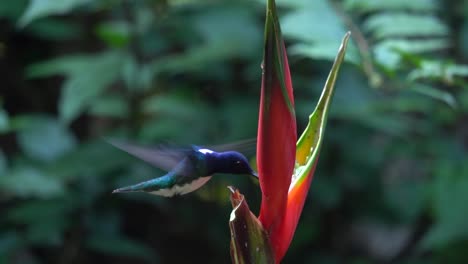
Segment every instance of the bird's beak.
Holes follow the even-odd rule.
[[[254,177],[258,178],[258,174],[256,172],[252,171],[250,175],[254,176]]]

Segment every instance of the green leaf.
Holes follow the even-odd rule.
[[[11,208],[8,212],[5,219],[11,223],[20,224],[27,227],[24,231],[24,234],[29,243],[43,246],[48,245],[57,246],[63,243],[63,232],[70,223],[67,218],[68,214],[74,207],[74,200],[61,197],[56,199],[41,200],[39,199],[28,200],[24,202],[17,203],[15,207]]]
[[[410,90],[411,90],[417,93],[425,95],[442,102],[453,108],[457,108],[457,102],[454,96],[447,91],[442,90],[428,85],[420,84],[415,84],[410,86]]]
[[[412,81],[424,79],[441,81],[448,84],[452,85],[458,77],[459,78],[468,77],[468,65],[455,64],[453,63],[437,60],[421,60],[418,64],[418,68],[414,69],[408,76],[408,79]]]
[[[193,23],[195,28],[203,40],[205,48],[215,48],[225,50],[222,52],[228,56],[237,55],[247,56],[255,51],[254,47],[260,47],[261,41],[261,31],[253,17],[248,11],[237,8],[222,8],[208,11],[195,18]]]
[[[118,66],[121,62],[120,54],[108,53],[89,60],[89,64],[83,71],[72,76],[66,81],[63,87],[64,90],[59,101],[59,109],[61,120],[67,123],[73,120],[101,94],[111,83],[115,81],[121,69]]]
[[[152,84],[154,72],[152,68],[154,64],[150,63],[144,63],[143,64],[137,63],[136,59],[132,56],[128,56],[123,63],[122,68],[122,78],[125,83],[127,89],[138,93],[152,89]]]
[[[316,1],[302,0],[279,0],[275,2],[277,6],[295,8],[303,8],[312,5],[316,4],[314,2]],[[264,4],[266,2],[263,0],[257,0],[260,2]]]
[[[130,40],[131,34],[130,25],[125,21],[107,21],[97,26],[96,30],[96,34],[102,39],[109,45],[115,47],[122,47],[126,45]]]
[[[0,189],[2,189],[4,193],[20,197],[33,197],[46,198],[58,196],[64,193],[64,187],[62,182],[58,179],[50,175],[46,175],[41,171],[34,167],[18,166],[9,170],[9,174],[0,176]]]
[[[0,133],[5,132],[9,130],[9,118],[8,114],[4,109],[0,108]]]
[[[6,218],[7,220],[17,224],[33,224],[39,221],[47,221],[53,218],[63,218],[70,210],[73,206],[70,199],[65,199],[59,198],[61,199],[39,200],[33,200],[21,203],[17,203],[16,206],[10,209]]]
[[[47,61],[39,62],[28,66],[26,70],[26,77],[31,78],[48,77],[52,75],[63,74],[69,76],[77,74],[84,70],[84,68],[90,64],[89,61],[92,57],[85,55],[70,55],[52,59]]]
[[[342,37],[347,31],[341,20],[328,1],[321,0],[315,1],[298,1],[286,2],[290,5],[295,8],[292,12],[287,13],[282,20],[282,31],[285,37],[294,39],[298,42],[290,47],[289,50],[292,54],[304,56],[314,59],[320,59],[333,61],[334,59]],[[354,44],[350,43],[347,53],[346,60],[359,65],[360,60],[360,56],[358,51]],[[280,6],[281,0],[278,4]]]
[[[157,256],[154,254],[152,249],[145,245],[139,242],[123,237],[119,236],[115,236],[93,235],[85,242],[88,248],[99,252],[115,256],[126,257],[136,257],[144,259],[149,262],[154,263]]]
[[[81,177],[86,176],[93,176],[88,180],[94,183],[93,186],[88,188],[89,192],[94,191],[98,191],[104,188],[101,184],[101,177],[107,177],[108,173],[117,168],[123,168],[129,164],[130,159],[124,153],[117,151],[101,139],[93,141],[81,143],[75,150],[64,156],[60,160],[60,162],[50,163],[44,169],[44,173],[48,175],[53,175],[63,181],[77,180]]]
[[[141,132],[141,137],[148,139],[159,139],[164,138],[170,140],[183,138],[186,140],[199,140],[199,137],[213,128],[213,126],[209,126],[203,125],[203,120],[208,119],[215,123],[218,117],[213,112],[207,105],[194,99],[189,90],[179,89],[180,94],[176,94],[172,93],[155,95],[147,98],[142,102],[142,111],[147,115],[153,117],[145,122]],[[187,134],[180,126],[182,123],[191,128],[191,133]]]
[[[447,48],[450,46],[450,42],[446,39],[442,39],[430,38],[431,39],[417,40],[395,39],[390,39],[382,41],[375,45],[373,49],[374,54],[376,62],[385,68],[389,70],[394,71],[398,68],[403,59],[402,53],[409,53],[418,54],[428,52],[432,52]]]
[[[160,94],[158,95],[152,96],[145,99],[142,103],[142,109],[144,113],[161,115],[173,117],[182,119],[191,120],[196,119],[200,115],[207,111],[206,107],[200,102],[193,100],[193,98],[186,98],[182,96],[178,96],[173,94]]]
[[[126,118],[129,113],[129,108],[127,100],[123,97],[118,95],[105,95],[95,100],[91,106],[90,111],[89,109],[90,114],[97,116],[111,117],[120,118]]]
[[[200,124],[194,121],[188,122],[182,119],[174,118],[153,118],[147,120],[139,133],[139,137],[144,139],[151,140],[158,140],[162,139],[167,140],[178,140],[182,139],[187,140],[187,143],[194,140],[199,140],[206,131],[207,127]],[[190,132],[188,135],[186,130],[181,128],[181,124],[184,124],[184,126],[190,127]]]
[[[378,39],[393,37],[414,37],[418,36],[422,37],[435,36],[447,36],[449,33],[449,29],[447,25],[443,23],[440,19],[432,15],[422,15],[402,13],[385,13],[381,14],[376,14],[365,20],[363,27],[365,31],[372,32],[374,37]]]
[[[68,12],[78,6],[80,6],[91,1],[89,0],[31,0],[26,10],[23,14],[21,18],[19,19],[18,24],[20,27],[24,27],[32,21],[39,18],[45,17],[51,15],[57,15],[64,14]]]
[[[54,119],[47,117],[43,117],[35,116],[22,121],[28,123],[20,131],[17,136],[18,142],[24,152],[31,158],[47,162],[50,162],[56,160],[63,155],[73,149],[76,145],[76,140],[72,133],[65,127]]]
[[[109,85],[116,81],[122,71],[121,67],[125,56],[123,53],[116,51],[110,51],[94,55],[85,55],[64,57],[32,65],[27,70],[27,74],[31,77],[36,77],[49,76],[55,74],[65,74],[67,78],[62,88],[63,90],[59,102],[59,111],[61,121],[67,123],[74,120],[80,114],[88,108],[104,91]]]
[[[238,8],[225,8],[221,9],[209,9],[201,15],[193,18],[191,22],[198,36],[201,40],[201,44],[193,45],[185,52],[181,54],[173,55],[158,59],[151,66],[151,75],[166,72],[201,71],[213,72],[213,63],[223,63],[228,59],[250,58],[255,55],[255,51],[261,48],[261,39],[262,35],[260,27],[248,11]]]
[[[374,0],[370,1],[366,0],[346,0],[344,3],[346,8],[355,11],[364,13],[380,11],[400,10],[417,11],[435,11],[438,7],[438,3],[433,0],[415,0],[411,1],[405,0],[394,0],[390,1],[384,0]]]
[[[434,182],[434,203],[435,223],[421,243],[421,247],[427,249],[433,249],[443,247],[450,243],[466,240],[468,237],[468,223],[466,220],[466,206],[468,203],[468,180],[468,163],[464,160],[455,161],[451,160],[447,160],[435,168],[439,168],[435,172],[436,178]]]
[[[26,7],[28,3],[28,0],[18,0],[14,1],[0,1],[0,17],[3,18],[7,18],[11,20],[15,20],[21,15],[23,11]]]
[[[298,44],[291,46],[290,50],[290,54],[304,56],[312,59],[321,60],[325,60],[332,61],[335,57],[337,48],[339,47],[326,42],[318,42],[320,43],[308,44]],[[361,59],[356,47],[350,44],[349,51],[345,57],[345,61],[358,65],[360,64]]]
[[[80,24],[62,20],[50,18],[42,20],[33,23],[27,30],[32,33],[36,36],[42,39],[57,41],[63,41],[75,39],[83,34],[82,29]]]
[[[304,7],[296,9],[292,12],[290,12],[282,18],[281,26],[283,34],[287,37],[307,42],[322,42],[335,43],[340,41],[342,36],[346,33],[346,31],[338,16],[331,7],[329,2],[324,0],[319,0],[315,1],[310,1],[310,4]]]
[[[244,197],[238,190],[234,190],[234,188],[230,187],[231,195],[231,201],[233,208],[230,217],[229,224],[231,232],[231,258],[233,263],[238,264],[247,264],[254,263],[265,264],[274,263],[274,258],[272,249],[266,232],[259,221],[250,210]]]

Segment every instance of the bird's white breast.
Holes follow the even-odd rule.
[[[211,179],[211,175],[206,177],[202,177],[198,178],[191,182],[183,185],[174,185],[173,187],[159,190],[151,192],[153,194],[162,196],[167,197],[171,197],[175,195],[183,195],[196,190],[202,186]]]

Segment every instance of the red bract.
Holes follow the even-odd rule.
[[[265,29],[265,43],[259,119],[257,151],[257,163],[262,193],[262,200],[259,219],[268,234],[275,257],[276,262],[280,262],[284,256],[291,242],[310,186],[316,165],[326,123],[326,119],[336,77],[340,65],[344,57],[344,52],[349,34],[346,35],[336,60],[331,71],[319,102],[315,110],[310,117],[308,126],[296,145],[297,136],[293,92],[286,52],[279,24],[274,0],[268,0]]]
[[[345,36],[327,80],[320,99],[314,111],[309,117],[309,122],[304,132],[296,143],[297,136],[293,92],[286,52],[279,24],[274,0],[268,0],[265,29],[264,59],[262,69],[262,81],[257,141],[257,162],[262,198],[259,221],[251,214],[243,197],[236,191],[232,190],[231,200],[237,201],[242,197],[242,202],[233,203],[234,209],[230,219],[231,235],[231,255],[234,263],[279,263],[284,256],[291,242],[301,214],[314,173],[323,139],[327,116],[339,68],[344,58],[346,47],[349,37],[349,32]]]
[[[292,87],[286,53],[282,39],[275,38],[280,34],[276,16],[276,12],[267,12],[265,31],[265,40],[261,95],[260,103],[257,151],[257,162],[258,170],[261,174],[260,179],[260,184],[262,191],[262,204],[259,218],[267,232],[271,234],[276,234],[285,211],[289,186],[294,168],[297,136]],[[270,237],[274,241],[275,237]]]
[[[276,261],[281,259],[284,249],[283,237],[288,233],[283,224],[284,218],[288,205],[288,191],[293,173],[296,159],[296,140],[297,136],[293,92],[287,57],[276,12],[275,1],[268,1],[265,28],[265,39],[263,65],[261,94],[259,116],[257,152],[257,163],[262,193],[262,200],[259,219],[270,237]]]
[[[305,180],[302,184],[298,185],[290,190],[288,194],[287,208],[279,234],[275,235],[279,238],[275,241],[278,243],[274,246],[275,250],[275,254],[277,262],[281,260],[285,254],[292,240],[294,234],[308,193],[315,169],[317,163],[315,163]]]

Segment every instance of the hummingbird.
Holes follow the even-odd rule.
[[[236,151],[217,151],[193,145],[185,148],[171,148],[166,146],[146,147],[118,141],[110,140],[110,144],[134,156],[164,170],[168,171],[168,173],[160,177],[114,190],[113,193],[130,192],[145,192],[166,197],[171,197],[177,195],[183,195],[194,191],[200,188],[210,180],[213,174],[219,173],[240,174],[249,175],[258,177],[254,170],[250,166],[248,161],[244,155]],[[228,147],[234,144],[229,144]]]

